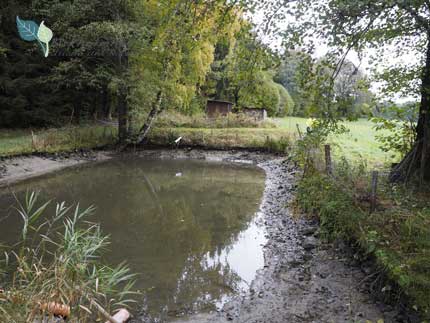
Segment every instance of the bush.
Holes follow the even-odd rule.
[[[338,187],[335,182],[326,176],[315,173],[314,175],[306,177],[300,182],[297,192],[297,201],[303,211],[319,219],[324,236],[329,240],[342,239],[350,240],[353,236],[357,227],[364,216],[364,213],[354,208],[354,202],[353,198],[348,191],[345,191]]]

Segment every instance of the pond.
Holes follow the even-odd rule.
[[[262,170],[254,166],[191,160],[149,160],[137,157],[129,157],[69,169],[13,186],[11,190],[22,198],[27,190],[40,190],[42,200],[50,199],[72,203],[79,202],[82,207],[96,206],[97,210],[90,220],[100,222],[103,232],[110,235],[111,244],[105,260],[113,265],[126,261],[134,273],[138,274],[136,287],[143,293],[138,302],[153,320],[169,320],[176,316],[197,311],[209,311],[218,309],[232,296],[247,288],[258,270],[264,266],[263,249],[265,242],[264,231],[259,222],[258,212],[264,189],[265,175]],[[9,206],[15,203],[10,190],[2,190],[0,194],[0,230],[1,242],[12,242],[18,231],[20,218]]]

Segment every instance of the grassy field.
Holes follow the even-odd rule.
[[[334,148],[334,153],[336,157],[344,156],[349,160],[353,160],[364,159],[370,166],[380,167],[394,162],[397,158],[391,153],[383,152],[379,147],[379,145],[375,138],[377,132],[373,128],[373,123],[366,119],[360,119],[357,121],[343,123],[350,132],[340,135],[334,135],[329,138],[329,142]],[[289,118],[274,119],[279,128],[288,130],[292,135],[297,136],[297,123],[303,133],[307,128],[306,122],[309,120],[304,118],[288,117]]]
[[[292,144],[298,135],[297,128],[297,123],[303,133],[305,132],[307,119],[303,118],[288,117],[280,119],[272,119],[278,127],[258,128],[193,128],[183,127],[157,128],[152,131],[150,137],[150,142],[156,144],[172,144],[176,138],[183,137],[181,145],[207,146],[214,148],[227,148],[231,147],[252,148],[267,148],[274,151],[283,151],[287,144]],[[37,152],[45,152],[52,153],[64,151],[71,151],[82,148],[95,148],[116,142],[116,129],[108,126],[100,126],[88,125],[86,126],[38,131],[33,134],[30,130],[0,130],[0,156],[7,156],[25,154]],[[370,121],[363,119],[355,122],[345,122],[345,126],[349,129],[348,133],[331,137],[329,142],[333,145],[335,157],[344,155],[350,160],[364,159],[372,166],[382,166],[393,161],[393,157],[389,154],[381,151],[375,139],[376,132]]]

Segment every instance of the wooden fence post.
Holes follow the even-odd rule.
[[[303,135],[302,137],[302,132],[301,131],[298,123],[297,122],[296,126],[298,133],[300,139],[302,139]]]
[[[371,192],[371,202],[370,213],[373,213],[376,209],[377,190],[378,180],[378,171],[373,171],[372,173]]]
[[[329,144],[325,145],[325,158],[326,168],[326,172],[328,175],[332,175],[333,171],[332,166],[331,152],[331,148]]]

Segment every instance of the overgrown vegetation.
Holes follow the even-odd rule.
[[[398,153],[403,159],[407,153],[412,150],[415,142],[418,110],[417,104],[413,103],[401,105],[391,105],[379,113],[379,116],[374,116],[371,121],[375,123],[375,130],[380,131],[376,137],[376,140],[380,143],[380,147],[384,152]]]
[[[330,242],[337,240],[346,241],[357,247],[361,252],[362,257],[373,259],[378,269],[367,278],[372,280],[371,286],[374,292],[396,302],[403,302],[407,298],[409,307],[425,317],[430,319],[430,284],[428,278],[430,274],[430,207],[428,194],[410,187],[390,183],[387,176],[381,177],[377,197],[376,211],[371,213],[370,173],[365,162],[352,164],[345,158],[337,158],[333,164],[333,171],[331,175],[326,173],[323,146],[328,134],[318,130],[319,124],[301,140],[296,147],[294,156],[297,162],[303,166],[304,174],[297,187],[296,205],[297,211],[319,220],[323,237]]]
[[[127,306],[131,301],[133,276],[123,263],[113,268],[100,263],[100,257],[109,244],[108,237],[102,234],[100,225],[87,222],[88,216],[93,212],[94,208],[83,210],[60,203],[54,208],[49,207],[50,202],[40,205],[37,193],[27,193],[25,201],[19,204],[17,210],[23,221],[20,239],[15,245],[5,249],[1,263],[2,273],[2,288],[0,292],[0,310],[3,322],[31,322],[55,315],[67,317],[70,322],[83,322],[94,321],[99,318],[106,320],[106,316],[102,315],[103,310],[110,314],[115,308]]]
[[[375,293],[386,296],[397,301],[402,301],[401,296],[406,295],[409,302],[409,306],[429,318],[430,314],[430,284],[428,278],[430,274],[430,207],[427,196],[409,192],[398,186],[391,186],[384,183],[383,188],[378,191],[378,207],[376,212],[369,214],[369,186],[370,178],[361,172],[355,172],[350,168],[337,170],[335,179],[319,173],[310,174],[299,182],[297,193],[297,202],[301,210],[307,214],[317,218],[320,222],[324,237],[331,241],[338,239],[347,241],[360,247],[363,256],[375,259],[377,266],[377,275],[370,277]]]

